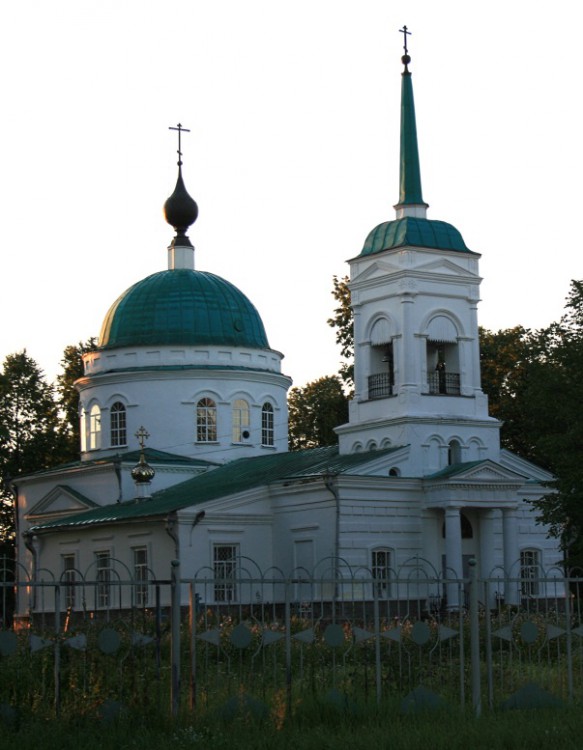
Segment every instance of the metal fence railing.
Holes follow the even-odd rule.
[[[475,563],[468,578],[445,577],[418,557],[379,578],[378,570],[354,569],[341,560],[327,559],[310,571],[260,571],[249,558],[240,558],[220,577],[211,569],[203,569],[192,578],[182,578],[179,563],[174,563],[167,579],[131,575],[113,560],[106,578],[92,570],[56,577],[43,570],[30,579],[13,564],[4,564],[0,581],[0,704],[20,709],[56,713],[119,710],[123,707],[150,712],[204,711],[232,706],[234,699],[259,712],[270,710],[273,701],[282,701],[290,712],[299,701],[374,702],[397,698],[407,707],[435,701],[473,709],[476,713],[502,705],[583,702],[583,577],[542,570],[535,580],[532,575],[478,577]]]

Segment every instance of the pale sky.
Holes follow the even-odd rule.
[[[98,334],[107,309],[122,292],[139,279],[167,267],[166,248],[173,235],[160,210],[176,180],[176,136],[167,128],[180,122],[192,132],[182,137],[185,185],[199,205],[199,218],[188,234],[196,249],[196,267],[223,276],[242,290],[260,310],[271,347],[284,353],[283,370],[297,385],[337,371],[340,355],[327,319],[333,313],[332,275],[349,273],[345,261],[359,253],[370,229],[393,217],[398,195],[399,102],[403,24],[408,25],[424,198],[431,205],[427,217],[451,222],[460,230],[469,248],[481,254],[482,296],[478,321],[487,328],[542,327],[560,318],[571,279],[582,278],[580,179],[583,168],[579,3],[568,0],[492,0],[488,2],[355,0],[20,0],[3,5],[0,45],[3,107],[0,118],[1,318],[0,357],[25,348],[53,380],[65,346]]]

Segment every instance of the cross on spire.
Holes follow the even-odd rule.
[[[141,450],[143,451],[145,446],[145,442],[150,436],[146,429],[142,426],[136,431],[135,436],[138,440]]]
[[[407,40],[407,36],[412,34],[408,30],[406,25],[402,26],[404,27],[398,32],[403,34],[404,48],[405,55],[409,54],[408,53]]]
[[[178,164],[179,167],[182,166],[182,162],[181,139],[181,132],[190,132],[190,130],[185,128],[179,122],[176,127],[170,126],[168,129],[178,131],[178,148],[177,152],[179,157]]]

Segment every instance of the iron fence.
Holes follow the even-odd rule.
[[[54,713],[126,710],[171,713],[231,710],[242,703],[257,713],[269,711],[279,701],[292,713],[300,700],[326,700],[344,706],[397,698],[405,709],[444,703],[480,711],[502,705],[554,705],[583,700],[583,577],[542,570],[536,580],[530,574],[511,578],[501,573],[480,579],[473,564],[468,579],[439,574],[428,562],[415,557],[380,581],[374,570],[350,567],[344,560],[326,559],[312,570],[262,571],[248,558],[237,558],[237,564],[224,570],[202,569],[193,578],[183,578],[177,561],[164,581],[142,571],[136,580],[114,560],[106,581],[94,569],[58,577],[41,570],[31,579],[11,563],[3,566],[1,579],[0,704],[16,709]]]

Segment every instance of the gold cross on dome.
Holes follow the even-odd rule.
[[[145,446],[145,441],[151,436],[143,426],[141,426],[134,435],[138,439],[141,449],[143,450]]]

